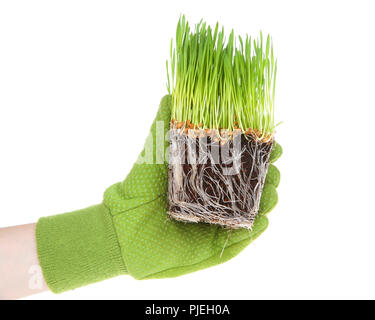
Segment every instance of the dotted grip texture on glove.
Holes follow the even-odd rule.
[[[137,279],[174,277],[205,268],[227,261],[236,255],[265,230],[269,222],[265,215],[273,209],[277,203],[278,199],[276,188],[279,184],[280,174],[276,166],[270,165],[263,191],[259,213],[251,232],[243,229],[230,231],[216,225],[188,223],[178,222],[167,218],[166,212],[167,206],[168,172],[168,165],[166,160],[163,164],[140,164],[136,163],[124,181],[114,185],[105,191],[104,204],[109,208],[112,215],[122,253],[128,272]],[[167,95],[161,101],[160,107],[150,133],[153,137],[154,149],[156,154],[156,121],[164,121],[165,135],[169,129],[171,102],[171,96]],[[278,159],[282,153],[280,145],[275,142],[271,157],[271,163]],[[154,154],[154,159],[160,159],[160,155]],[[168,147],[167,139],[164,147]]]
[[[268,226],[267,214],[274,208],[278,200],[276,189],[280,180],[280,173],[274,165],[270,164],[261,199],[259,212],[251,231],[245,229],[229,230],[216,225],[177,222],[167,217],[168,164],[167,160],[150,163],[137,162],[124,181],[113,185],[105,191],[103,203],[81,210],[39,219],[36,232],[38,254],[44,277],[50,289],[56,293],[72,289],[122,274],[129,274],[137,279],[161,278],[178,276],[222,263],[234,257],[262,233]],[[171,96],[167,95],[161,101],[160,107],[150,132],[154,160],[163,158],[158,152],[165,154],[165,149],[156,148],[156,123],[163,123],[164,137],[169,129],[171,110]],[[271,163],[275,161],[283,154],[280,145],[275,142],[270,158]],[[168,148],[168,140],[164,140],[164,147]],[[146,153],[143,149],[140,158]]]

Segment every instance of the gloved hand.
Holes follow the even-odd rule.
[[[280,179],[280,174],[277,168],[270,164],[261,199],[259,213],[251,231],[245,229],[229,230],[216,225],[177,222],[167,218],[167,200],[168,166],[166,161],[161,164],[136,163],[124,181],[113,185],[105,191],[103,203],[78,211],[39,219],[37,226],[37,242],[38,254],[44,277],[50,289],[57,293],[122,274],[129,274],[137,279],[174,277],[222,263],[234,257],[262,233],[269,226],[266,214],[274,208],[278,199],[276,189]],[[167,95],[162,99],[160,107],[150,133],[153,138],[154,159],[161,156],[156,152],[164,152],[156,149],[156,121],[163,121],[165,134],[169,128],[171,104],[171,96]],[[270,160],[274,162],[282,155],[281,146],[275,143]],[[168,147],[167,140],[164,147]],[[144,156],[144,149],[140,157]]]

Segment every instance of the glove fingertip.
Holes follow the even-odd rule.
[[[270,157],[270,162],[273,163],[278,160],[281,156],[283,152],[281,145],[279,144],[275,141],[274,143]]]
[[[271,184],[265,184],[263,188],[260,204],[259,210],[258,213],[262,215],[265,215],[272,211],[277,204],[278,200],[278,195],[275,187]]]
[[[164,134],[166,134],[169,129],[170,125],[171,113],[171,95],[166,95],[161,99],[158,111],[156,115],[156,117],[151,127],[151,133],[154,137],[155,138],[157,127],[160,128],[164,128]]]
[[[267,176],[266,177],[265,184],[272,184],[276,189],[279,185],[280,181],[280,172],[277,167],[271,164],[270,164],[268,168]]]
[[[165,95],[161,100],[159,107],[158,115],[157,117],[159,120],[168,121],[169,123],[171,115],[171,110],[172,96],[168,94],[169,95]]]
[[[263,215],[258,215],[254,223],[253,227],[252,232],[259,233],[263,232],[268,226],[269,222],[267,217]]]

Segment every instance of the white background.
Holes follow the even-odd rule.
[[[192,24],[203,18],[213,25],[218,19],[228,31],[233,27],[237,33],[255,35],[261,30],[272,35],[278,62],[277,117],[284,122],[278,129],[277,140],[283,145],[284,155],[277,164],[282,173],[278,207],[269,215],[270,223],[268,230],[235,259],[222,265],[175,279],[136,281],[127,275],[58,295],[47,292],[31,297],[41,299],[165,299],[195,298],[214,299],[306,298],[375,298],[375,242],[374,177],[374,121],[375,29],[373,1],[100,1],[0,1],[0,227],[35,222],[39,217],[79,209],[99,202],[106,187],[124,178],[141,150],[161,98],[166,92],[165,62],[180,13],[185,13]]]

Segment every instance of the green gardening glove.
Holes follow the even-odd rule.
[[[150,164],[138,161],[124,181],[113,185],[105,191],[103,203],[78,211],[40,219],[37,225],[37,243],[39,259],[45,279],[50,289],[56,293],[75,288],[122,274],[129,274],[137,279],[165,278],[178,276],[222,263],[234,257],[262,233],[269,226],[266,214],[274,208],[278,199],[276,189],[280,179],[280,174],[277,168],[270,164],[261,199],[259,213],[251,231],[245,229],[229,230],[216,225],[177,222],[167,218],[168,161]],[[154,160],[161,157],[156,147],[156,121],[163,121],[165,135],[169,128],[171,104],[171,95],[163,98],[151,131]],[[282,154],[281,146],[275,143],[271,156],[271,162],[276,161]],[[143,150],[140,158],[144,157],[146,151]],[[168,141],[164,141],[165,147],[168,147]]]

